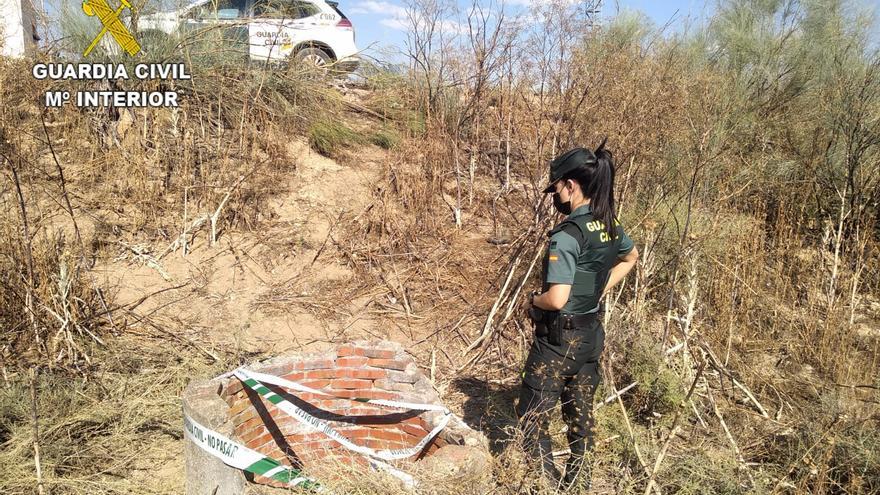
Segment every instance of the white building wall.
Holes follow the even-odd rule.
[[[0,0],[0,56],[20,57],[30,53],[35,46],[36,16],[31,0]]]

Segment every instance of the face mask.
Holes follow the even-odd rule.
[[[553,193],[553,204],[555,209],[560,213],[565,215],[569,215],[572,211],[571,206],[571,202],[570,200],[566,202],[562,203],[559,193]]]

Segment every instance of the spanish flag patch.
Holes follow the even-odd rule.
[[[558,256],[556,255],[549,255],[549,261],[553,262],[558,261]]]

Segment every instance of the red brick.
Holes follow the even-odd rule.
[[[336,379],[331,382],[332,387],[336,389],[370,389],[372,386],[372,381],[368,380],[356,379]],[[334,394],[338,395],[335,391]]]
[[[363,366],[367,364],[369,360],[366,356],[347,356],[345,357],[341,357],[336,359],[336,367],[358,367]]]
[[[308,455],[313,455],[317,453],[327,453],[336,450],[335,442],[331,441],[315,441],[311,442],[297,444],[293,450],[299,454]]]
[[[397,370],[404,371],[409,362],[402,360],[398,360],[382,358],[371,358],[367,360],[367,366],[371,366],[380,368]]]
[[[229,380],[229,382],[223,391],[222,396],[227,397],[235,395],[239,392],[243,390],[243,386],[240,380],[234,378]]]
[[[304,378],[309,380],[320,379],[329,379],[337,377],[336,370],[332,369],[323,369],[319,370],[310,370],[305,372]]]
[[[360,428],[362,429],[348,430],[341,432],[344,436],[350,439],[354,439],[365,438],[369,436],[372,430],[368,428]]]
[[[259,446],[253,447],[253,451],[254,450],[264,455],[277,459],[283,458],[284,456],[280,449],[274,441],[270,441],[263,444]]]
[[[324,440],[328,438],[324,433],[320,432],[314,432],[312,433],[302,433],[288,436],[287,439],[292,445],[295,444],[307,443]]]
[[[416,426],[411,424],[401,423],[396,426],[402,430],[406,433],[415,437],[419,439],[419,440],[427,434],[426,430],[420,426]]]
[[[384,429],[374,429],[371,433],[371,437],[375,439],[401,443],[406,441],[407,437],[405,433],[396,430]]]
[[[416,416],[414,417],[410,417],[402,419],[399,423],[414,425],[422,428],[428,431],[423,420],[420,417]]]
[[[239,401],[243,398],[236,395],[231,395],[233,396],[228,396],[224,398],[225,401],[230,408]]]
[[[371,438],[364,439],[364,445],[370,448],[375,449],[383,449],[387,448],[385,442]]]
[[[254,441],[269,432],[264,426],[258,426],[248,430],[237,436],[239,440],[243,443],[247,445],[260,445],[266,441],[255,443]]]
[[[327,411],[334,412],[347,407],[348,401],[340,399],[335,399],[323,398],[325,399],[308,402],[312,407]]]
[[[260,426],[264,426],[262,418],[258,416],[256,416],[236,426],[235,429],[236,434],[243,434],[252,429]]]
[[[364,349],[364,355],[369,358],[380,359],[393,359],[397,353],[391,350],[377,349]]]
[[[293,364],[292,369],[295,370],[309,370],[326,369],[330,369],[334,367],[334,361],[329,359],[319,359],[315,360],[311,360],[298,362]]]
[[[413,373],[401,372],[392,370],[387,372],[388,378],[396,382],[403,383],[408,383],[413,384],[418,380],[418,376]]]
[[[251,408],[238,414],[231,418],[234,425],[237,426],[247,422],[259,416],[255,408]]]
[[[386,449],[399,449],[405,446],[401,442],[385,440],[383,439],[367,438],[365,442],[367,446],[373,449],[381,450]]]
[[[288,431],[292,431],[295,426],[302,424],[295,419],[289,416],[284,413],[280,413],[282,414],[272,416],[270,424],[278,428],[283,432]]]
[[[269,365],[264,364],[257,367],[253,370],[261,373],[276,376],[283,376],[297,369],[295,366],[296,363],[278,363]]]
[[[386,370],[370,369],[344,369],[344,376],[348,378],[368,379],[372,380],[385,378],[387,374]]]
[[[271,443],[277,447],[275,440],[273,436],[270,432],[266,432],[262,434],[255,437],[245,444],[250,448],[256,450],[267,445]]]
[[[300,382],[301,385],[315,389],[319,389],[330,386],[331,381],[326,379],[320,380],[308,380]]]
[[[365,356],[366,349],[348,345],[337,347],[337,356],[341,357],[350,356]]]
[[[284,375],[282,378],[292,381],[298,381],[306,378],[306,372],[304,371],[295,371],[297,372],[292,372]]]
[[[396,400],[400,398],[397,395],[383,390],[365,390],[360,393],[363,395],[359,396],[363,399],[373,399]]]
[[[414,391],[414,385],[407,383],[392,383],[388,390],[395,391],[403,392]]]
[[[369,407],[367,404],[362,406],[358,406],[352,407],[347,410],[348,415],[354,416],[369,415],[383,415],[387,414],[387,410],[377,407]]]

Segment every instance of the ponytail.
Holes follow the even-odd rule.
[[[616,237],[614,190],[614,182],[615,168],[612,153],[604,148],[607,136],[593,153],[596,157],[596,161],[581,166],[564,176],[565,179],[572,179],[579,183],[583,195],[590,200],[594,219],[600,220],[604,223],[606,232],[612,240]]]
[[[607,136],[594,152],[597,158],[596,170],[591,184],[586,195],[590,200],[592,206],[594,218],[598,218],[604,222],[606,231],[612,240],[616,237],[614,192],[614,179],[615,173],[612,153],[604,148]]]

